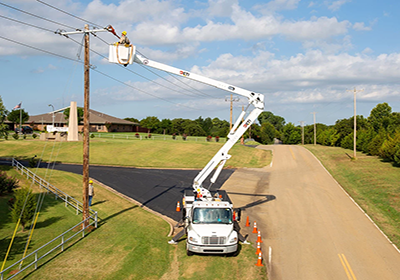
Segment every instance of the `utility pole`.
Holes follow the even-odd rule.
[[[73,34],[84,34],[84,95],[84,113],[83,142],[83,206],[82,213],[83,215],[82,220],[85,221],[82,225],[83,230],[88,226],[89,222],[88,218],[89,218],[88,192],[89,174],[89,98],[90,92],[89,71],[91,66],[89,62],[90,58],[89,47],[89,37],[90,33],[109,31],[106,29],[99,29],[89,30],[89,27],[86,23],[84,31],[64,32],[59,34],[66,36]]]
[[[355,90],[346,90],[349,91],[353,91],[354,95],[354,130],[353,149],[353,158],[356,159],[356,123],[356,94],[357,92],[361,92],[364,90],[356,90],[356,88],[353,89]]]
[[[240,100],[239,97],[237,97],[233,98],[233,94],[230,95],[230,100],[229,99],[229,97],[226,97],[225,100],[226,101],[230,101],[230,127],[230,131],[232,128],[232,118],[233,106],[233,102],[238,102]]]
[[[316,145],[316,112],[314,112],[310,113],[314,115],[314,145]]]
[[[302,145],[304,145],[304,124],[305,122],[304,121],[300,121],[300,122],[302,129]]]

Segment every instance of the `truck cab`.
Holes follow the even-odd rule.
[[[185,221],[186,225],[187,243],[186,249],[189,256],[195,253],[218,254],[226,254],[238,252],[238,233],[234,230],[233,209],[233,205],[225,191],[221,190],[215,193],[212,200],[206,201],[197,200],[196,195],[193,191],[187,190],[184,197],[186,214]]]

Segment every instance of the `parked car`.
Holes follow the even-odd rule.
[[[22,134],[29,134],[33,133],[33,129],[31,127],[27,126],[23,126],[21,130]],[[19,133],[20,132],[20,128],[18,126],[15,130],[15,133]]]

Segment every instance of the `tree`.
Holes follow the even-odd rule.
[[[0,98],[0,138],[5,137],[7,137],[8,133],[7,129],[8,127],[4,122],[8,113],[8,112],[5,107],[2,100],[1,95]]]
[[[140,122],[140,126],[148,129],[148,133],[150,133],[151,130],[157,130],[160,124],[160,120],[156,117],[154,116],[150,116],[143,119]]]
[[[139,123],[139,120],[135,118],[131,117],[127,117],[123,119],[126,120],[136,123]]]
[[[22,188],[17,190],[16,190],[14,194],[15,198],[12,208],[11,214],[13,222],[18,222],[19,218],[21,218],[20,223],[22,227],[22,231],[24,231],[25,227],[32,219],[34,215],[36,207],[36,200],[34,194],[27,188]],[[22,211],[23,207],[24,208],[23,214]],[[25,203],[25,209],[24,205]]]
[[[372,109],[369,117],[368,120],[373,127],[376,132],[378,132],[381,127],[385,128],[386,129],[390,122],[390,117],[392,112],[392,108],[387,104],[389,103],[381,103],[376,106],[376,107]]]
[[[84,111],[83,108],[78,107],[77,110],[78,120],[78,124],[82,122],[83,120]],[[64,115],[65,120],[69,120],[70,108],[66,108],[68,109],[65,109],[63,113]]]
[[[283,131],[283,138],[282,140],[284,144],[297,144],[301,143],[301,132],[299,127],[295,127],[295,125],[294,124],[289,122],[289,123],[284,126]]]
[[[210,117],[206,118],[207,119],[202,119],[201,115],[199,118],[195,120],[200,126],[204,131],[206,135],[211,135],[211,131],[213,127],[213,123]]]
[[[274,126],[277,131],[282,131],[282,130],[285,125],[285,119],[282,117],[274,115],[272,112],[266,111],[264,112],[263,112],[259,115],[258,120],[261,125],[266,122],[270,123]]]
[[[160,123],[159,128],[162,130],[161,133],[166,134],[171,134],[172,128],[172,121],[169,119],[162,119]]]
[[[22,124],[28,121],[29,119],[29,115],[24,109],[20,109],[20,110],[13,110],[12,111],[8,113],[7,117],[8,121],[10,121],[17,125],[20,124],[20,117],[21,113],[22,113]],[[23,111],[21,112],[20,113],[20,111],[21,110]]]

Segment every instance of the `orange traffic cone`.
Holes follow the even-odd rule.
[[[258,235],[257,242],[262,243],[263,241],[261,239],[261,235],[260,231],[258,231]]]
[[[244,226],[249,227],[250,227],[249,218],[249,216],[247,216],[246,225]]]
[[[253,230],[252,234],[253,233],[258,233],[256,222],[255,220]]]
[[[258,256],[258,260],[256,264],[256,266],[263,266],[262,263],[262,253],[260,252]]]
[[[261,246],[260,242],[257,242],[257,246],[256,255],[259,255],[261,252]]]
[[[178,212],[182,211],[181,210],[180,207],[180,203],[178,200],[176,208],[177,213]]]

